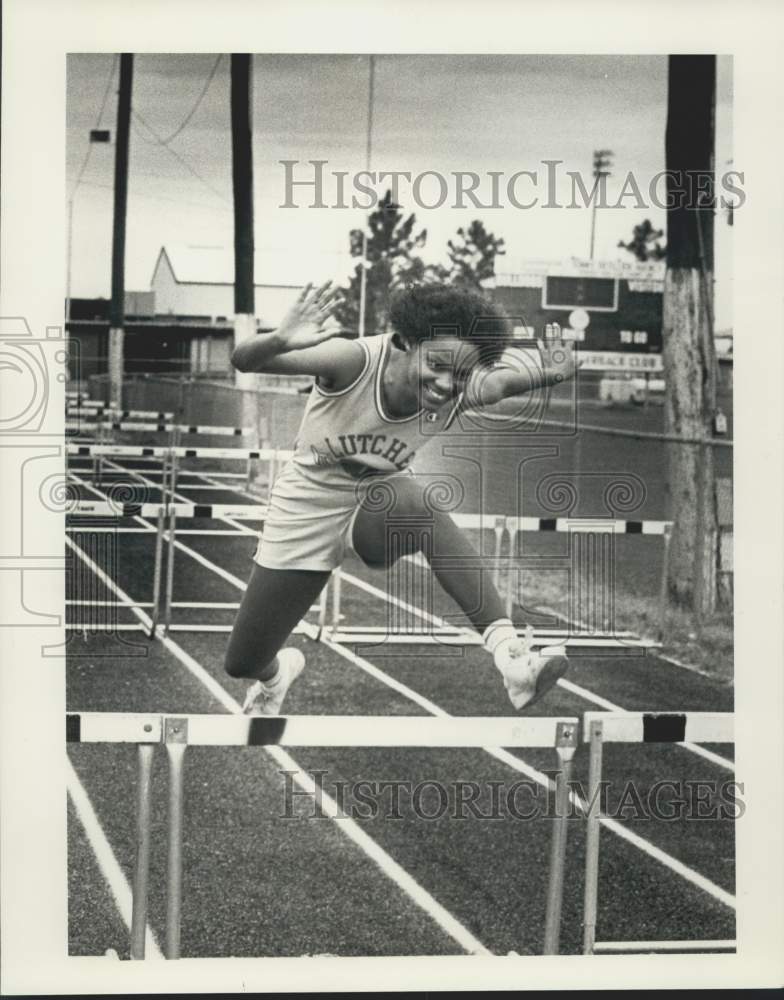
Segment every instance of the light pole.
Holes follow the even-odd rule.
[[[591,222],[590,245],[590,260],[594,259],[596,213],[598,196],[604,190],[602,178],[610,176],[611,158],[613,154],[613,150],[602,149],[593,151],[593,176],[595,180],[594,188],[592,192],[597,197],[593,197]]]
[[[358,334],[360,338],[364,337],[365,331],[367,251],[367,223],[363,226],[362,245],[362,257],[360,279],[360,292],[359,315]],[[368,121],[367,128],[366,161],[366,172],[370,171],[372,143],[373,105],[375,64],[373,55],[369,55]]]

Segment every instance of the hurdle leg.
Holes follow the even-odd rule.
[[[170,475],[171,497],[171,502],[175,503],[175,496],[179,467],[179,462],[176,449],[180,446],[181,438],[181,432],[179,426],[175,425],[172,434],[172,441]]]
[[[509,535],[508,562],[507,578],[505,596],[506,614],[508,618],[512,618],[512,613],[514,604],[515,590],[514,582],[516,578],[519,579],[514,568],[514,563],[516,552],[516,546],[517,524],[515,519],[510,518],[506,520],[506,528]]]
[[[585,877],[583,931],[583,954],[593,954],[595,941],[598,903],[599,849],[601,804],[601,782],[603,747],[602,738],[603,726],[601,720],[595,720],[591,722],[588,794],[589,809],[587,817]]]
[[[156,530],[153,588],[153,603],[151,616],[150,639],[155,637],[160,614],[160,601],[164,523],[165,517],[164,508],[162,505],[158,511]]]
[[[341,578],[341,571],[339,567],[333,572],[332,603],[332,632],[336,631],[339,627],[340,617]]]
[[[168,635],[171,622],[171,611],[173,591],[173,584],[175,553],[176,519],[176,512],[174,506],[169,510],[168,529],[169,535],[167,549],[166,582],[164,617],[164,635]]]
[[[274,480],[276,475],[277,455],[277,451],[273,449],[268,461],[268,472],[267,495],[267,502],[270,503]]]
[[[328,613],[328,597],[331,579],[326,586],[322,590],[319,599],[318,629],[320,635],[325,627]],[[334,569],[332,576],[334,579],[334,573],[339,571]]]
[[[505,519],[499,516],[495,521],[494,530],[495,538],[494,555],[493,582],[496,589],[499,587],[500,577],[501,558],[504,534],[505,534]]]
[[[182,851],[184,758],[187,742],[187,719],[166,719],[164,735],[168,760],[169,800],[168,827],[166,930],[165,957],[170,960],[180,958],[182,883]]]
[[[544,955],[553,955],[559,953],[562,903],[565,867],[569,802],[569,783],[571,779],[573,758],[577,743],[577,727],[573,724],[558,723],[556,738],[556,746],[560,767],[555,780],[555,805],[556,815],[552,835],[545,927]]]
[[[154,748],[154,744],[138,744],[137,810],[136,823],[136,846],[133,879],[132,910],[130,954],[131,959],[140,960],[145,958],[145,938],[146,934],[150,855],[151,821],[151,774]]]
[[[668,591],[667,593],[671,534],[671,526],[666,524],[663,537],[663,547],[662,568],[660,586],[659,633],[658,638],[660,642],[663,642],[666,631],[666,615],[668,604]]]

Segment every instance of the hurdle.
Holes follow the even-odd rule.
[[[583,718],[583,741],[589,743],[588,807],[586,815],[586,844],[583,922],[583,954],[646,952],[732,951],[736,945],[735,940],[696,941],[596,941],[598,899],[601,805],[600,800],[603,760],[603,744],[608,743],[734,743],[734,715],[730,713],[627,712],[623,713],[587,712]]]
[[[90,405],[85,404],[78,407],[66,407],[66,417],[104,417],[111,418],[111,422],[130,420],[144,419],[148,418],[153,420],[157,423],[170,421],[174,416],[174,411],[134,410],[122,410],[98,404]]]
[[[143,517],[157,520],[154,580],[153,623],[149,635],[154,636],[161,619],[161,572],[164,535],[168,531],[166,598],[163,610],[164,635],[177,626],[171,626],[174,551],[177,519],[216,518],[263,521],[269,508],[265,505],[233,504],[193,504],[173,502],[176,473],[173,458],[207,452],[265,458],[272,464],[280,453],[270,450],[206,449],[78,445],[70,447],[70,454],[89,455],[104,454],[163,458],[162,503],[115,503],[111,501],[74,501],[66,513],[81,516],[127,518]],[[333,573],[331,586],[322,593],[318,625],[318,637],[346,645],[423,645],[440,644],[446,646],[481,644],[481,638],[471,629],[447,626],[399,631],[385,627],[349,627],[340,625],[340,569]],[[508,532],[513,553],[515,531],[557,531],[589,536],[595,534],[598,524],[601,537],[616,534],[667,534],[668,522],[643,522],[585,519],[510,518],[499,515],[453,514],[460,527],[493,530],[495,537],[496,570],[502,558],[504,537]],[[602,629],[594,625],[584,628],[540,626],[534,630],[533,649],[555,644],[588,649],[628,648],[655,649],[662,644],[657,640],[643,639],[628,630]],[[332,615],[328,615],[328,590],[332,597]],[[511,616],[511,598],[507,592],[507,605]],[[165,524],[161,518],[163,504]],[[222,630],[219,625],[210,630]]]
[[[65,433],[86,433],[100,430],[134,432],[165,433],[171,433],[176,430],[183,434],[215,436],[228,436],[237,437],[248,436],[253,433],[253,429],[248,427],[234,427],[215,425],[188,425],[159,422],[153,423],[114,421],[81,424],[65,421]]]
[[[293,455],[293,451],[286,449],[261,448],[257,449],[177,446],[143,446],[104,444],[82,444],[71,442],[65,445],[66,456],[78,457],[139,458],[163,459],[162,472],[167,461],[171,461],[175,458],[209,458],[223,460],[245,461],[246,465],[245,476],[246,486],[250,485],[252,478],[252,462],[257,461],[267,461],[267,501],[270,497],[272,486],[279,464],[289,460]]]
[[[555,784],[556,818],[552,829],[543,953],[558,954],[566,851],[569,784],[580,727],[577,718],[531,718],[424,716],[304,716],[250,717],[239,715],[166,715],[135,713],[87,713],[66,713],[66,743],[135,744],[137,748],[136,843],[132,888],[132,916],[130,934],[130,959],[144,960],[153,812],[151,777],[156,744],[164,745],[168,761],[168,812],[165,957],[171,961],[180,958],[182,898],[184,783],[185,754],[187,746],[222,746],[265,747],[274,746],[365,748],[383,747],[460,748],[510,747],[515,748],[554,748],[558,759]]]

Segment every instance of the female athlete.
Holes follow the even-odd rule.
[[[231,361],[242,372],[315,375],[292,458],[275,480],[253,570],[230,637],[225,666],[230,676],[252,680],[243,708],[247,714],[278,715],[289,687],[305,666],[303,653],[284,644],[350,548],[369,567],[388,568],[400,557],[422,551],[438,583],[462,609],[492,655],[515,709],[530,706],[557,682],[569,666],[561,646],[532,651],[530,636],[519,638],[487,569],[477,569],[478,554],[452,518],[429,503],[430,491],[412,466],[416,452],[435,434],[452,426],[461,409],[476,409],[574,376],[574,356],[566,345],[517,355],[524,363],[510,364],[505,353],[511,338],[509,320],[480,294],[444,285],[421,285],[397,294],[389,311],[393,333],[352,340],[342,338],[332,316],[338,291],[328,283],[315,290],[308,284],[277,330],[238,344]],[[388,528],[390,512],[397,521],[426,513],[426,532],[403,532],[404,544],[390,544]],[[393,509],[377,502],[380,489],[393,498]]]

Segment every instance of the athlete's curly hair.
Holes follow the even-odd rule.
[[[467,340],[479,349],[479,364],[486,365],[496,360],[512,340],[512,324],[501,307],[476,291],[443,284],[422,284],[402,290],[394,295],[390,309],[390,321],[396,333],[407,341],[413,343],[441,335]]]

